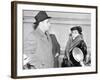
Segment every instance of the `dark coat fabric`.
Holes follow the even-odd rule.
[[[80,49],[81,49],[82,53],[83,51],[84,57],[84,62],[86,59],[87,51],[87,47],[84,41],[85,40],[82,40],[78,42],[80,43],[75,46]],[[70,59],[73,64],[71,65],[74,66],[81,66],[79,62],[77,62],[73,57],[72,52],[73,48],[70,52]]]
[[[59,63],[58,58],[59,57],[55,58],[56,53],[59,53],[60,55],[60,46],[57,40],[55,35],[54,34],[50,34],[51,39],[52,43],[52,51],[54,58],[54,67],[58,67]]]
[[[80,66],[81,66],[80,63],[75,60],[73,56],[72,52],[75,47],[79,48],[83,53],[84,57],[83,61],[87,60],[86,59],[87,52],[87,48],[86,44],[83,39],[83,36],[79,35],[81,36],[77,36],[74,40],[70,39],[68,42],[68,44],[67,44],[65,53],[67,56],[67,58],[68,56],[71,63],[71,66],[77,66],[75,67]]]
[[[57,40],[55,35],[54,34],[50,34],[51,39],[52,43],[53,50],[52,48],[53,55],[57,54],[55,53],[60,53],[60,46]]]

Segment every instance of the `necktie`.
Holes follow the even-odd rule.
[[[47,40],[49,40],[48,33],[49,32],[45,32],[45,34],[47,38]]]

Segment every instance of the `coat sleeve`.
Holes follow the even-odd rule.
[[[37,42],[35,36],[33,34],[31,34],[27,36],[26,39],[24,40],[24,45],[23,45],[24,48],[23,47],[24,50],[23,53],[25,56],[23,56],[24,58],[23,58],[24,59],[24,66],[26,66],[27,64],[30,64],[31,66],[30,61],[32,61],[32,56],[34,56],[35,53],[36,53],[36,49],[37,49]],[[28,68],[28,65],[27,68]],[[25,57],[25,56],[27,56]]]
[[[24,66],[30,63],[31,64],[30,62],[32,61],[32,57],[36,55],[37,43],[35,36],[32,34],[30,34],[24,41],[24,53],[25,57],[23,58],[24,60]]]
[[[84,55],[84,60],[86,60],[87,51],[87,47],[85,42],[82,40],[80,43],[80,47]]]
[[[24,54],[28,55],[29,54],[35,54],[35,53],[37,46],[37,42],[35,37],[33,37],[35,36],[31,34],[31,36],[30,34],[24,42]]]
[[[72,40],[72,38],[70,36],[69,38],[66,45],[65,52],[65,57],[66,55],[69,60],[69,53],[70,55],[69,51]]]

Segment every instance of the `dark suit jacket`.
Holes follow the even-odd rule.
[[[52,43],[52,52],[54,56],[56,53],[60,53],[60,46],[57,40],[55,35],[54,34],[50,34],[51,39]]]

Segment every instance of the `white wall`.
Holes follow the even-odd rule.
[[[14,80],[10,78],[11,58],[11,0],[0,0],[0,80]],[[68,79],[73,80],[87,80],[85,79],[90,80],[100,80],[99,75],[100,77],[100,70],[99,68],[99,73],[97,74],[79,75],[69,76],[51,77],[41,78],[31,78],[28,80],[70,80]],[[100,1],[98,0],[29,0],[32,1],[46,2],[57,3],[72,4],[87,5],[100,5]],[[98,53],[98,57],[100,57],[100,54],[99,55],[100,50],[97,51],[99,51]],[[98,42],[98,47],[100,46],[100,42]],[[98,37],[98,41],[100,41],[100,37]],[[99,58],[98,62],[99,61],[98,63],[100,63],[100,58]],[[98,67],[100,67],[100,64],[98,64]],[[100,33],[98,30],[98,34],[100,34]],[[98,16],[99,17],[100,19],[100,16]],[[25,1],[27,0],[23,0]],[[99,26],[100,26],[99,24],[98,27]],[[98,28],[99,31],[99,27]],[[99,12],[100,14],[100,11]]]

